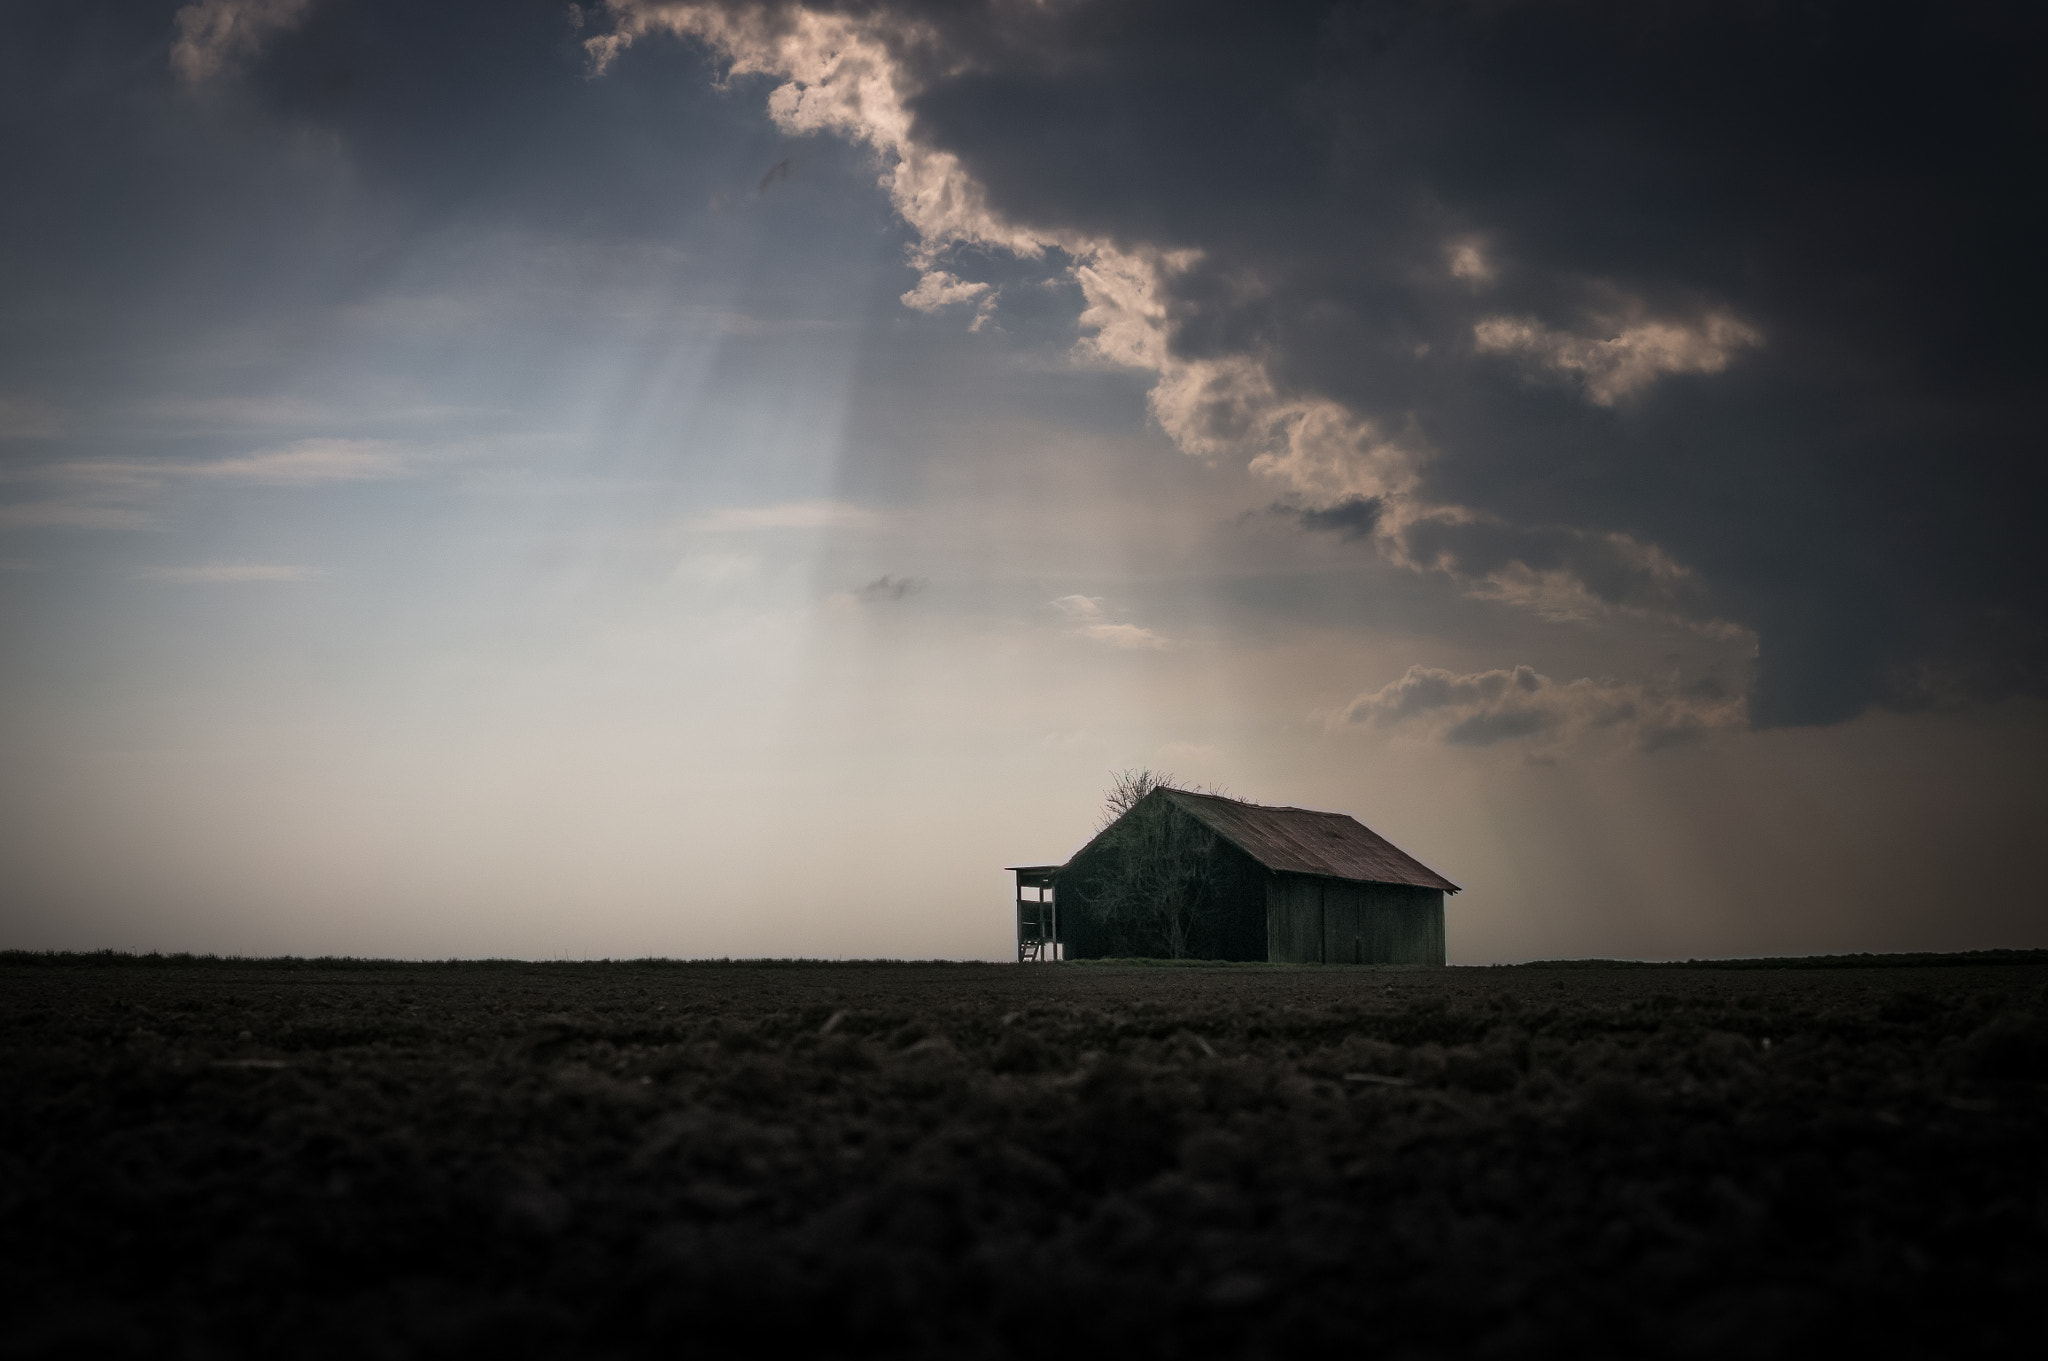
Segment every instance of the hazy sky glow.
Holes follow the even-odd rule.
[[[2042,12],[2027,5],[1016,4],[406,4],[348,0],[23,5],[0,57],[7,191],[0,204],[0,908],[6,946],[404,955],[1006,955],[1007,863],[1061,859],[1088,837],[1109,770],[1147,765],[1248,798],[1349,811],[1469,889],[1448,908],[1452,960],[2048,946],[2036,851],[2048,742],[2048,575],[2041,570],[2043,209],[2040,193]]]

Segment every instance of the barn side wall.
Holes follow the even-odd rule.
[[[1267,891],[1267,937],[1273,962],[1393,964],[1442,966],[1445,962],[1444,894],[1439,890],[1400,885],[1365,883],[1286,873],[1271,875]]]

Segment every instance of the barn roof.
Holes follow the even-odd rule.
[[[1267,806],[1175,789],[1161,789],[1159,793],[1270,870],[1301,873],[1358,881],[1398,884],[1460,892],[1459,887],[1399,849],[1347,814],[1288,807]]]

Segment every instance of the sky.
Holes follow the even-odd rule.
[[[1092,835],[1111,772],[1144,767],[1245,799],[1350,812],[1465,888],[1446,908],[1452,963],[2048,946],[2037,854],[2048,786],[2048,574],[2042,567],[2048,292],[2043,13],[2039,5],[1451,0],[1325,5],[1083,0],[722,3],[333,0],[23,0],[0,61],[0,947],[407,957],[1010,956],[1010,864],[1059,862]]]

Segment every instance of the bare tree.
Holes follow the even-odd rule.
[[[1174,787],[1174,776],[1169,772],[1155,772],[1149,769],[1126,770],[1112,772],[1111,784],[1105,795],[1100,827],[1107,827],[1129,812],[1156,789]]]

